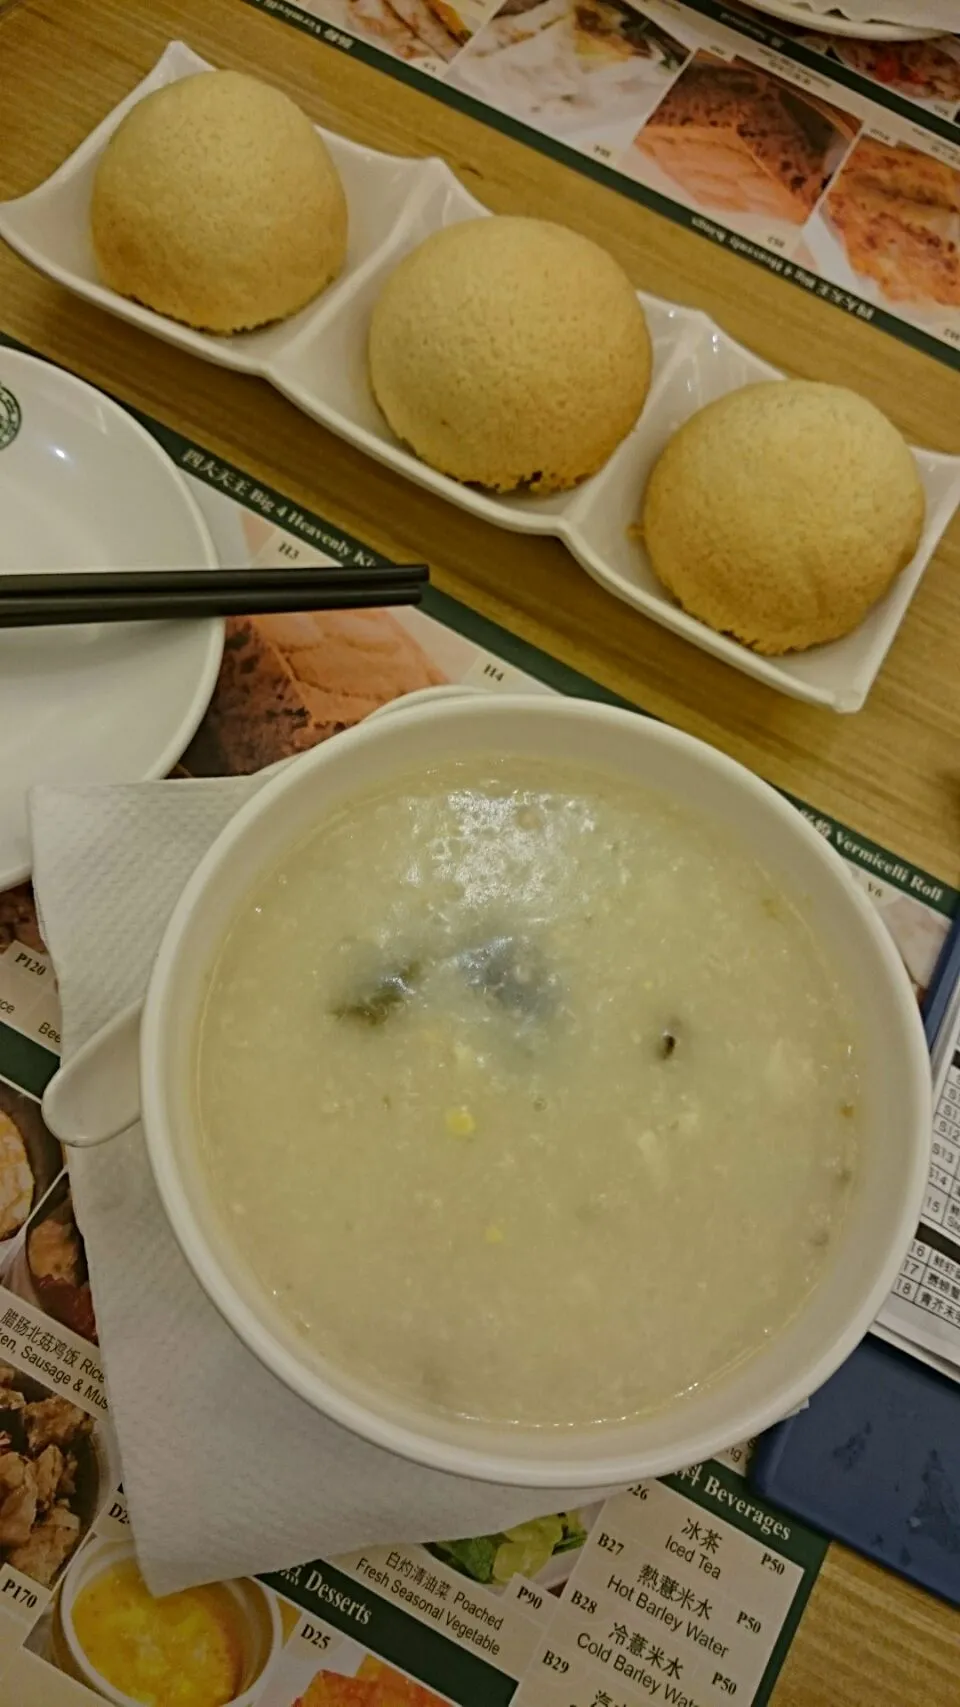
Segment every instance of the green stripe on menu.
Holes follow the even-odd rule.
[[[482,1659],[455,1645],[449,1638],[365,1588],[323,1560],[266,1575],[259,1579],[272,1589],[402,1669],[466,1707],[506,1707],[517,1688],[517,1682]]]
[[[672,200],[597,159],[542,132],[423,71],[326,23],[287,0],[244,0],[249,5],[365,63],[561,163],[737,255],[850,316],[865,322],[960,372],[960,349],[779,255]],[[744,33],[743,21],[705,0],[690,0],[697,10]],[[891,105],[871,83],[863,92],[880,108]],[[809,63],[785,38],[779,38],[783,55]],[[925,116],[910,112],[910,121],[921,129],[929,128]],[[834,75],[832,62],[828,76],[839,83],[850,80]],[[819,56],[811,55],[817,69],[825,75]],[[948,135],[957,135],[956,127],[947,127]]]
[[[58,1057],[36,1042],[3,1022],[0,1022],[0,1076],[39,1099],[59,1065]]]

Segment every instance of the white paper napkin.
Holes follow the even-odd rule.
[[[421,1468],[365,1443],[321,1416],[281,1385],[240,1343],[205,1296],[180,1252],[156,1194],[140,1128],[102,1147],[70,1156],[76,1214],[85,1239],[111,1413],[118,1436],[125,1488],[140,1565],[152,1592],[166,1593],[197,1583],[260,1572],[377,1543],[459,1537],[496,1531],[535,1515],[602,1497],[603,1490],[533,1490],[480,1483]],[[34,791],[31,801],[35,885],[42,928],[59,980],[64,1057],[143,992],[165,924],[184,882],[222,827],[265,778],[257,777]]]

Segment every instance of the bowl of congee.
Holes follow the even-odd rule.
[[[196,1276],[242,1340],[291,1390],[361,1437],[428,1466],[494,1481],[557,1487],[609,1486],[681,1467],[755,1433],[803,1402],[856,1345],[881,1306],[918,1219],[930,1131],[929,1065],[915,1000],[893,944],[836,854],[793,806],[734,761],[688,736],[627,711],[557,696],[438,695],[373,719],[286,765],[232,820],[200,864],[172,915],[152,973],[140,1031],[140,1098],[148,1151],[165,1211]]]

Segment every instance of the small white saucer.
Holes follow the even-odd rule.
[[[215,684],[222,649],[223,623],[215,620],[0,630],[0,890],[30,875],[26,795],[34,784],[62,785],[135,781],[162,776],[175,764],[203,714]],[[145,428],[104,394],[43,360],[0,346],[0,574],[46,570],[217,566],[217,555],[206,523],[183,478]]]

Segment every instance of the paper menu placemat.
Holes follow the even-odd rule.
[[[957,367],[960,361],[960,44],[954,36],[903,43],[855,40],[817,33],[814,13],[809,30],[714,0],[489,0],[455,6],[428,0],[250,0],[255,6],[345,52],[352,53],[626,194],[854,317],[865,320]]]
[[[424,1548],[410,1542],[297,1566],[223,1599],[188,1603],[191,1619],[243,1660],[258,1707],[394,1706],[398,1674],[414,1673],[420,1694],[403,1694],[404,1707],[427,1707],[440,1696],[469,1705],[517,1698],[528,1707],[595,1707],[604,1698],[620,1707],[651,1698],[680,1704],[766,1700],[819,1563],[824,1543],[747,1493],[736,1452],[725,1465],[705,1465],[598,1506],[521,1524],[513,1531]],[[0,1109],[20,1135],[34,1182],[21,1222],[0,1245],[0,1383],[35,1405],[60,1400],[60,1437],[78,1472],[63,1489],[59,1536],[47,1533],[42,1512],[21,1543],[0,1542],[0,1698],[52,1707],[77,1699],[78,1662],[70,1612],[86,1581],[106,1583],[104,1594],[130,1592],[129,1528],[112,1447],[84,1257],[58,1148],[43,1129],[37,1104],[59,1043],[55,992],[27,890],[0,897]],[[431,589],[427,610],[234,620],[214,701],[180,769],[201,776],[252,770],[335,733],[398,694],[452,680],[533,692],[568,691],[613,697]],[[235,468],[160,428],[157,435],[192,480],[222,553],[232,561],[369,562],[376,554]],[[835,823],[810,812],[883,910],[921,991],[958,897],[944,885]]]

